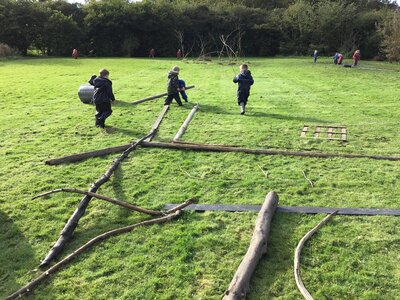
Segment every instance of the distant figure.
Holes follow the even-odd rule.
[[[233,82],[238,84],[237,98],[238,104],[241,108],[241,115],[245,115],[245,108],[247,104],[248,98],[250,94],[250,88],[254,83],[253,77],[252,76],[250,70],[248,70],[248,66],[246,64],[242,64],[240,67],[240,73],[236,76],[233,78]]]
[[[179,106],[183,105],[180,98],[179,93],[179,79],[178,77],[180,69],[178,66],[174,66],[173,69],[168,72],[167,92],[168,94],[164,105],[169,105],[171,104],[173,99],[175,99]]]
[[[93,102],[95,103],[97,112],[95,116],[95,125],[98,127],[105,128],[105,121],[112,113],[111,105],[111,101],[115,101],[115,99],[112,88],[112,83],[109,79],[109,70],[103,69],[99,71],[100,75],[98,78],[95,74],[90,78],[89,83],[95,87],[93,98]]]
[[[353,66],[357,66],[360,59],[360,50],[356,50],[353,55]]]
[[[339,54],[340,53],[336,52],[335,53],[333,57],[333,62],[336,66],[338,64]]]
[[[78,51],[77,49],[73,49],[72,53],[72,57],[75,59],[78,59],[79,56]]]
[[[316,50],[315,49],[313,55],[314,61],[315,64],[317,61],[318,55],[318,51]]]
[[[185,91],[186,89],[186,84],[184,80],[178,80],[178,85],[180,94],[185,101],[186,102],[188,102],[188,97]]]
[[[177,59],[181,59],[182,57],[182,53],[181,49],[178,49],[176,55]]]
[[[149,52],[149,58],[154,58],[155,56],[155,50],[153,47]]]
[[[344,58],[343,54],[339,53],[338,54],[338,59],[337,64],[340,65],[342,64]]]

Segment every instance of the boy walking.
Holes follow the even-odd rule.
[[[173,69],[168,72],[168,76],[167,89],[168,95],[165,101],[165,105],[169,105],[171,104],[173,99],[175,99],[179,106],[183,106],[179,95],[179,79],[178,77],[180,69],[178,66],[174,66]]]
[[[237,98],[238,104],[241,108],[241,115],[245,115],[245,108],[247,104],[248,98],[250,94],[250,88],[254,83],[253,77],[252,76],[250,70],[248,70],[248,66],[246,64],[242,64],[240,67],[240,73],[236,76],[234,77],[233,82],[238,84]]]
[[[111,105],[111,101],[116,101],[112,89],[112,83],[109,79],[109,71],[103,68],[100,72],[100,76],[93,75],[89,81],[89,83],[95,87],[94,91],[93,100],[96,106],[95,125],[98,127],[105,128],[105,121],[112,113]]]
[[[184,80],[178,80],[178,85],[180,94],[185,101],[186,102],[188,102],[188,97],[185,91],[186,87],[186,84]]]

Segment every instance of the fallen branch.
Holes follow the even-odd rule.
[[[136,206],[126,202],[116,199],[115,199],[95,193],[87,191],[77,189],[73,188],[60,188],[58,189],[52,190],[38,195],[32,198],[33,199],[34,199],[48,195],[61,192],[76,193],[85,195],[106,201],[134,211],[146,214],[153,216],[160,216],[165,214],[159,211],[150,210]]]
[[[268,171],[264,171],[260,165],[258,165],[260,169],[266,178],[268,178],[269,172]]]
[[[311,187],[314,187],[314,183],[307,177],[305,171],[302,171],[304,177],[309,183]]]
[[[77,209],[76,209],[67,222],[62,230],[58,239],[47,255],[41,263],[40,267],[46,266],[61,252],[65,245],[72,235],[74,231],[77,226],[80,219],[84,214],[89,203],[92,197],[88,195],[85,195],[80,202]],[[89,190],[90,193],[95,193],[100,186],[109,180],[114,171],[116,170],[119,165],[129,154],[132,151],[147,138],[155,134],[151,131],[150,133],[131,145],[124,151],[122,155],[117,158],[113,163],[100,178],[93,183]]]
[[[160,114],[153,125],[151,129],[150,133],[154,133],[148,137],[145,141],[150,142],[155,135],[158,130],[159,127],[162,121],[169,109],[169,105],[164,105],[164,106]]]
[[[300,261],[301,251],[306,241],[313,235],[337,213],[337,211],[334,212],[328,215],[316,226],[311,230],[301,239],[296,248],[294,258],[294,274],[296,282],[296,284],[299,290],[306,300],[313,300],[313,298],[306,288],[305,287],[301,278],[300,269]]]
[[[244,299],[249,289],[249,283],[252,275],[260,259],[267,252],[267,242],[269,234],[271,222],[274,213],[278,202],[278,195],[274,192],[270,192],[266,197],[257,217],[254,232],[248,249],[231,282],[223,297],[224,300],[235,300]]]
[[[150,220],[145,221],[124,227],[119,228],[109,231],[97,236],[89,241],[69,255],[53,266],[45,271],[38,277],[17,291],[6,298],[6,300],[16,299],[27,293],[31,291],[37,286],[51,274],[55,273],[60,270],[60,269],[89,248],[94,244],[98,242],[106,239],[112,236],[132,231],[134,229],[141,226],[164,223],[171,220],[176,218],[182,214],[182,208],[193,203],[193,200],[188,200],[171,210],[170,209],[170,213],[165,216],[158,218]]]
[[[157,94],[159,95],[152,96],[138,100],[131,102],[131,104],[137,104],[148,101],[160,98],[166,96],[168,96],[168,93],[163,93],[161,94]],[[185,89],[186,90],[191,89],[196,87],[193,85],[188,85],[190,86],[186,86]]]
[[[175,136],[173,140],[175,142],[181,139],[181,138],[187,129],[187,128],[189,125],[189,124],[193,118],[198,108],[198,105],[197,105],[195,106],[194,106],[186,119]]]

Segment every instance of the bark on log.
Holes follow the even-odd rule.
[[[131,231],[136,228],[141,226],[164,223],[178,217],[182,214],[182,210],[178,210],[173,213],[162,217],[145,221],[124,227],[118,228],[104,233],[95,237],[69,255],[53,266],[42,273],[42,274],[19,290],[12,294],[7,297],[6,300],[16,299],[27,293],[31,291],[43,281],[50,275],[60,270],[60,269],[94,244],[107,238],[113,236]]]
[[[58,239],[47,255],[41,263],[39,267],[44,267],[48,265],[63,249],[65,245],[72,235],[74,231],[77,226],[80,219],[84,214],[89,203],[92,197],[87,195],[85,195],[80,202],[77,209],[76,209],[67,222],[62,230]],[[150,133],[131,145],[124,151],[122,155],[118,157],[102,176],[95,182],[92,185],[89,190],[89,192],[95,193],[101,185],[108,181],[111,176],[116,169],[119,165],[129,154],[132,151],[147,138],[155,133],[150,131]]]
[[[198,103],[197,105],[193,107],[185,121],[183,123],[179,130],[175,136],[173,140],[173,142],[175,142],[179,141],[187,129],[187,128],[189,125],[189,124],[193,118],[198,108]]]
[[[267,252],[267,242],[269,234],[271,222],[274,213],[278,202],[278,195],[274,192],[270,192],[266,197],[257,217],[254,232],[249,247],[230,284],[223,297],[224,300],[234,300],[245,299],[248,291],[251,277],[260,259]]]
[[[166,96],[168,96],[168,93],[164,93],[160,94],[152,96],[138,100],[131,102],[131,104],[138,104],[149,101],[160,98]],[[195,87],[194,85],[190,85],[186,87],[185,90],[191,89]]]
[[[190,143],[178,141],[173,143],[151,142],[143,142],[140,146],[151,148],[162,148],[182,150],[204,151],[209,152],[232,152],[252,154],[267,155],[299,156],[304,157],[329,158],[339,157],[340,158],[362,158],[379,160],[400,161],[400,157],[387,156],[369,155],[330,153],[306,152],[283,151],[277,150],[251,149],[232,146]],[[72,155],[46,161],[46,164],[52,165],[56,165],[69,162],[76,162],[88,158],[101,156],[116,152],[120,152],[128,148],[130,144],[122,145],[122,146],[106,148],[99,150]]]
[[[150,142],[155,135],[158,130],[159,127],[162,121],[169,109],[169,105],[164,105],[164,106],[160,114],[153,125],[150,132],[153,132],[153,134],[148,137],[145,141]]]
[[[73,188],[60,188],[58,189],[52,190],[38,195],[32,198],[33,199],[56,193],[63,192],[74,193],[86,195],[95,198],[109,202],[128,209],[134,211],[146,214],[153,216],[158,216],[165,215],[163,212],[159,211],[151,210],[140,207],[120,200],[111,198],[106,196],[91,192],[77,189]]]
[[[298,244],[295,251],[294,260],[294,277],[295,275],[296,284],[299,290],[305,299],[309,300],[313,300],[313,298],[306,288],[305,287],[301,278],[300,269],[300,261],[301,251],[306,241],[335,215],[336,215],[337,211],[334,212],[328,215],[316,226],[303,237]]]

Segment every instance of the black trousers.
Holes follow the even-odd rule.
[[[175,93],[177,94],[172,94],[168,95],[168,96],[165,101],[165,105],[169,105],[171,104],[173,99],[175,99],[179,106],[182,106],[182,103],[180,98],[179,93]]]
[[[240,105],[240,103],[244,103],[246,106],[248,99],[248,98],[250,94],[249,92],[245,91],[238,91],[237,96],[238,105]]]
[[[111,103],[109,100],[108,102],[97,104],[96,105],[96,112],[97,110],[96,117],[96,121],[98,120],[99,122],[104,124],[105,120],[112,114]]]

